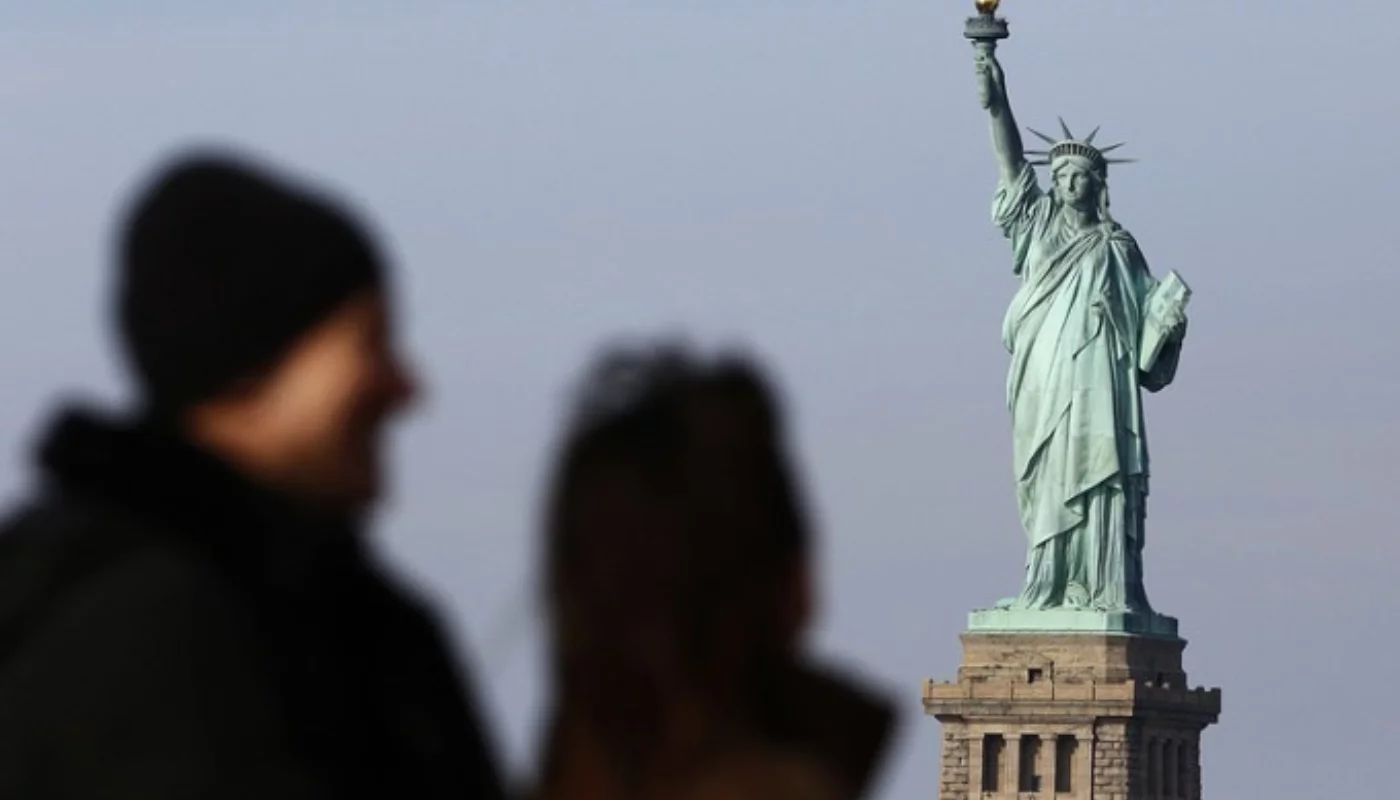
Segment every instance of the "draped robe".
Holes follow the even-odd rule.
[[[1180,338],[1169,343],[1150,372],[1139,370],[1138,353],[1146,298],[1156,283],[1134,238],[1112,221],[1075,228],[1058,199],[1040,190],[1033,168],[1027,164],[1011,183],[1000,183],[993,206],[994,220],[1010,241],[1020,285],[1004,319],[1003,340],[1011,355],[1006,397],[1013,421],[1015,478],[1020,515],[1029,543],[1025,586],[1014,608],[1079,607],[1118,611],[1150,611],[1141,577],[1144,508],[1148,476],[1148,456],[1140,389],[1155,391],[1171,382],[1179,355]]]

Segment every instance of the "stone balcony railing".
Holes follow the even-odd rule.
[[[1110,683],[1045,681],[1033,683],[997,680],[952,682],[929,680],[924,682],[923,697],[925,705],[974,701],[1010,702],[1019,701],[1102,703],[1163,706],[1213,715],[1219,714],[1221,706],[1221,690],[1217,688],[1188,688],[1157,686],[1149,682],[1129,681]]]

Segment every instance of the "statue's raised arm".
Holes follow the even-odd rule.
[[[1019,176],[1025,164],[1025,157],[1022,141],[1008,100],[1004,73],[995,55],[994,47],[990,43],[980,42],[974,45],[976,74],[978,79],[980,96],[983,108],[989,111],[993,146],[1004,183],[1010,184]]]

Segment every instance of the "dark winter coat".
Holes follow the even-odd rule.
[[[313,798],[495,798],[501,795],[498,773],[470,698],[433,619],[373,562],[352,527],[313,520],[156,424],[115,424],[87,414],[64,414],[39,448],[40,484],[33,498],[0,528],[0,798],[292,799]]]

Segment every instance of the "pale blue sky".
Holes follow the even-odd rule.
[[[827,602],[820,640],[898,692],[907,715],[880,796],[900,800],[936,797],[937,723],[919,714],[919,680],[954,675],[965,611],[1015,590],[1023,555],[1011,491],[999,321],[1014,288],[1004,244],[987,219],[995,171],[961,26],[968,9],[953,0],[650,0],[646,2],[249,2],[0,1],[0,360],[8,380],[0,404],[1,490],[24,486],[24,447],[56,393],[120,394],[100,315],[114,203],[168,146],[202,139],[236,143],[326,178],[369,210],[404,272],[410,338],[430,376],[435,400],[400,438],[401,492],[385,522],[388,545],[436,589],[477,656],[481,686],[513,764],[527,769],[540,697],[537,632],[512,617],[531,577],[533,504],[566,382],[595,343],[611,333],[688,329],[706,342],[747,341],[771,360],[792,397],[797,439],[824,531]],[[1146,571],[1153,602],[1181,619],[1192,683],[1225,688],[1223,719],[1205,735],[1205,789],[1215,798],[1298,800],[1388,792],[1400,724],[1395,462],[1397,449],[1400,211],[1398,4],[1378,2],[1148,3],[1006,1],[1015,34],[1001,52],[1021,122],[1053,128],[1058,113],[1143,160],[1114,171],[1114,214],[1137,235],[1154,270],[1178,269],[1194,287],[1192,327],[1177,385],[1147,401],[1155,464]]]

